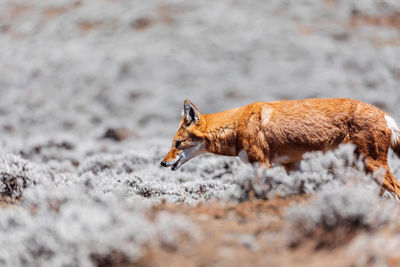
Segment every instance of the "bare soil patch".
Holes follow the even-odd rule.
[[[183,214],[197,223],[203,236],[201,240],[194,244],[184,238],[176,248],[161,247],[157,249],[148,249],[140,261],[131,266],[345,266],[351,263],[352,257],[345,256],[346,247],[338,247],[326,249],[317,249],[312,239],[293,249],[284,239],[284,211],[289,205],[309,202],[310,196],[301,195],[288,198],[277,198],[270,200],[252,200],[237,204],[229,204],[217,202],[201,204],[195,207],[185,205],[163,204],[153,207],[152,212],[168,211],[169,212]]]

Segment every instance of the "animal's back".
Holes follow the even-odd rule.
[[[267,103],[263,103],[263,110],[262,114],[269,114],[268,120],[261,118],[263,130],[271,151],[288,151],[295,147],[300,153],[305,151],[320,150],[326,150],[334,148],[343,143],[353,142],[352,135],[359,131],[372,132],[376,130],[381,130],[385,128],[384,112],[373,106],[356,100],[337,98],[339,99],[317,99],[295,100],[286,100]]]

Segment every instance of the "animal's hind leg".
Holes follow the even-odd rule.
[[[385,190],[392,192],[400,198],[400,185],[393,176],[387,164],[387,156],[391,140],[391,133],[389,129],[387,129],[385,121],[380,121],[372,125],[367,118],[358,122],[358,129],[371,129],[366,131],[351,129],[351,142],[356,145],[356,154],[362,156],[365,160],[365,168],[367,172],[373,173],[382,167],[386,172],[383,181],[376,181],[381,186],[381,196]]]
[[[366,169],[367,171],[372,173],[379,169],[380,168],[384,168],[386,172],[383,181],[377,181],[378,184],[381,184],[381,190],[380,194],[383,195],[384,191],[386,190],[391,192],[395,194],[400,198],[400,185],[394,177],[390,170],[389,166],[386,164],[383,165],[376,162],[369,161],[371,162],[367,162]]]
[[[384,180],[382,185],[381,194],[383,194],[384,190],[383,192],[384,187],[385,189],[387,188],[395,194],[396,194],[399,199],[400,199],[400,185],[391,172],[388,165],[386,165],[382,167],[384,167],[386,171]]]

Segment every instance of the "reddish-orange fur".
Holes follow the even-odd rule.
[[[392,133],[385,118],[388,114],[374,106],[359,101],[347,99],[308,99],[304,100],[287,100],[272,102],[258,102],[242,107],[213,114],[201,114],[195,106],[186,99],[185,106],[192,107],[193,117],[184,115],[182,122],[174,138],[174,143],[178,140],[183,141],[179,148],[172,147],[162,163],[167,163],[175,159],[180,152],[190,148],[193,143],[203,144],[201,153],[208,152],[221,155],[238,156],[240,151],[245,151],[249,163],[258,163],[263,166],[270,167],[272,163],[281,163],[288,171],[292,170],[301,159],[303,154],[310,151],[325,151],[337,148],[340,144],[351,143],[356,146],[356,153],[363,156],[366,166],[366,171],[373,172],[382,166],[386,171],[385,179],[382,184],[382,188],[395,193],[400,197],[400,186],[392,174],[387,164],[387,156],[390,146],[400,157],[400,142],[391,143]]]

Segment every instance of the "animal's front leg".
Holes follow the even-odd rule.
[[[258,166],[256,166],[257,170],[255,180],[254,179],[255,184],[261,185],[263,183],[262,178],[267,169],[271,168],[272,166],[272,165],[269,160],[267,161],[266,161],[259,163],[255,164]]]
[[[266,190],[265,173],[267,169],[272,167],[272,165],[269,161],[266,161],[262,162],[256,162],[252,164],[252,165],[254,169],[255,176],[250,182],[249,194],[249,198],[251,198],[266,199],[267,195],[266,194],[268,190]]]

